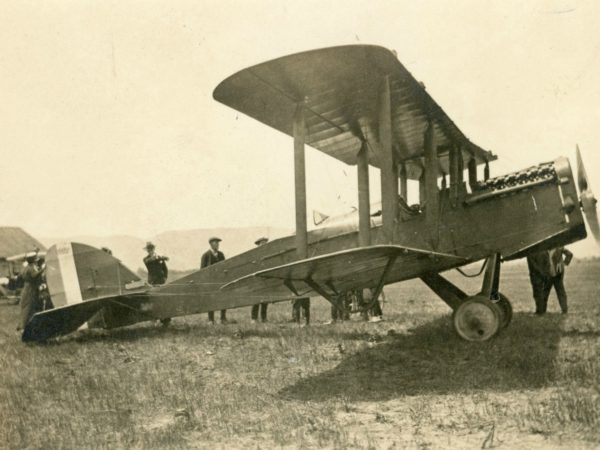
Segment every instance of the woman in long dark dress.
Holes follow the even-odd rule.
[[[28,264],[21,274],[24,282],[24,286],[21,295],[20,306],[21,304],[21,329],[24,329],[31,318],[35,313],[42,310],[42,306],[39,294],[39,287],[41,283],[43,270],[38,267],[36,263],[36,254],[28,254],[26,259]]]

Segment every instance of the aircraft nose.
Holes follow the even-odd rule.
[[[576,147],[577,165],[577,178],[580,195],[580,204],[583,211],[590,230],[595,239],[597,244],[600,246],[600,225],[596,208],[597,200],[592,192],[588,177],[583,163],[579,146]]]

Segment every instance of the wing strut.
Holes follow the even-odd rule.
[[[375,290],[373,294],[371,302],[367,308],[369,309],[377,302],[385,284],[385,279],[387,275],[391,269],[396,260],[397,255],[391,255],[384,269],[383,273]]]
[[[300,295],[297,290],[291,279],[285,279],[284,282],[284,284],[294,295],[299,296],[301,296]]]
[[[298,257],[302,259],[307,258],[308,253],[307,215],[306,210],[307,206],[306,193],[305,152],[306,129],[304,104],[299,103],[296,108],[293,124],[294,144],[295,202],[296,230],[296,245]]]
[[[308,279],[303,280],[304,282],[320,295],[335,306],[337,306],[336,297],[335,299],[335,294],[330,294],[317,283],[310,277],[306,278]]]
[[[316,292],[332,304],[338,308],[343,305],[338,304],[337,298],[339,294],[335,289],[331,281],[325,283],[335,292],[331,294],[309,276],[309,277],[302,280]],[[397,254],[392,254],[389,258],[379,280],[369,305],[365,307],[365,311],[369,309],[373,306],[380,296],[385,284],[385,280],[397,258]],[[285,281],[286,285],[289,288],[288,284],[286,283],[290,281],[289,279]]]

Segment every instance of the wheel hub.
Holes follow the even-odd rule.
[[[495,335],[499,330],[501,323],[500,313],[495,305],[490,300],[476,296],[465,301],[456,309],[453,320],[456,331],[462,338],[471,341],[484,341]]]

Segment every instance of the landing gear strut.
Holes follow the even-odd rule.
[[[469,296],[439,274],[428,274],[420,278],[453,309],[453,324],[457,334],[467,341],[483,341],[488,340],[509,324],[512,318],[512,307],[507,297],[499,292],[500,266],[500,254],[494,254],[488,258],[481,291],[477,295]]]

